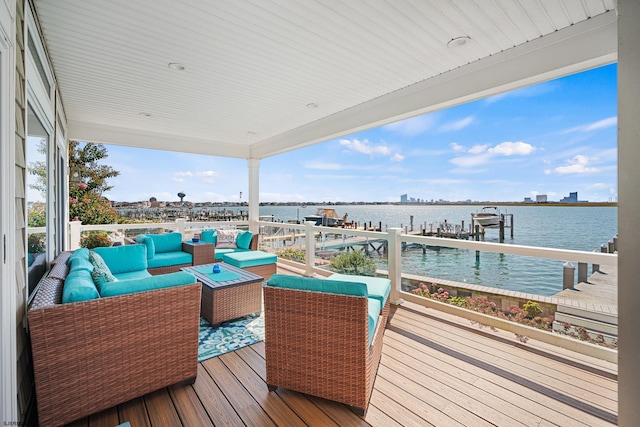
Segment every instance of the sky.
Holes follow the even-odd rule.
[[[399,202],[401,195],[428,201],[522,201],[527,197],[546,194],[549,201],[559,200],[577,190],[579,199],[594,202],[617,201],[617,65],[606,66],[339,138],[265,159],[260,160],[260,202]],[[229,202],[248,201],[248,169],[246,160],[106,145],[109,156],[104,162],[120,172],[120,176],[108,181],[115,187],[104,195],[114,201],[142,201],[154,197],[159,200],[176,201],[178,191],[186,193],[185,200],[193,202]]]

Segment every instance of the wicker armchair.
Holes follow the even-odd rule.
[[[368,327],[368,298],[338,294],[264,286],[265,343],[266,355],[266,378],[270,391],[280,387],[347,404],[359,415],[365,416],[381,356],[384,331],[389,313],[389,302],[382,308],[370,346]]]

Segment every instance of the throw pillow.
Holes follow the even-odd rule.
[[[238,230],[217,230],[217,239],[216,248],[238,248],[236,241]]]
[[[243,249],[250,249],[251,239],[252,241],[253,234],[251,231],[245,230],[240,230],[238,233],[236,241],[237,247]]]
[[[89,255],[89,260],[94,267],[91,273],[92,278],[99,292],[104,282],[114,282],[119,280],[113,275],[101,256],[95,252],[91,251]]]
[[[136,236],[136,243],[140,243],[145,245],[147,249],[147,259],[152,259],[155,255],[155,245],[154,240],[149,237],[143,234],[139,234],[141,235]]]

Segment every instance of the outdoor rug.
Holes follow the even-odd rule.
[[[198,361],[199,363],[210,358],[215,357],[264,340],[264,320],[262,313],[258,315],[251,315],[235,320],[222,323],[215,328],[204,318],[200,318]]]

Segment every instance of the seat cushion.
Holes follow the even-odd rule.
[[[137,270],[139,271],[134,271],[122,273],[115,275],[115,276],[119,281],[137,279],[141,279],[149,277],[153,277],[152,276],[147,270]]]
[[[222,261],[224,256],[224,255],[234,253],[236,253],[248,251],[247,249],[243,249],[235,248],[237,249],[223,248],[215,248],[215,260],[218,261]]]
[[[368,297],[368,331],[369,345],[371,345],[379,318],[382,307],[379,300],[376,298]]]
[[[185,252],[179,251],[172,252],[163,252],[165,253],[156,252],[156,253],[153,259],[148,260],[148,268],[152,268],[165,267],[184,264],[192,264],[193,258],[191,254]]]
[[[164,274],[141,279],[127,280],[123,280],[116,282],[105,283],[101,293],[101,297],[108,297],[166,288],[166,287],[179,286],[189,284],[196,283],[196,278],[192,274],[184,272],[175,272],[177,273]]]
[[[364,283],[338,281],[306,277],[302,277],[279,274],[273,274],[267,283],[267,286],[309,291],[330,293],[353,296],[367,296],[367,289]]]
[[[224,254],[223,259],[224,262],[239,268],[246,268],[276,263],[278,259],[276,255],[261,251],[243,251],[241,252],[235,252]]]
[[[386,303],[391,290],[391,282],[389,279],[366,276],[360,276],[340,274],[335,274],[329,276],[329,280],[336,280],[346,282],[353,282],[364,283],[367,288],[368,296],[379,299],[383,308]]]

